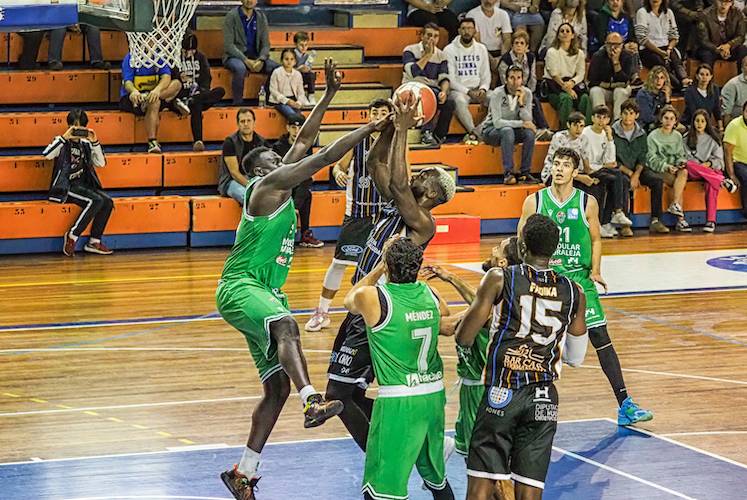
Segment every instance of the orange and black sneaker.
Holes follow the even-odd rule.
[[[236,463],[233,468],[233,469],[225,471],[219,475],[221,479],[236,500],[255,500],[256,498],[255,494],[254,494],[256,486],[260,478],[258,477],[249,478],[238,470],[238,466]]]
[[[338,400],[325,401],[323,397],[319,394],[314,394],[308,398],[304,410],[304,428],[310,428],[320,426],[328,419],[338,415],[343,411],[344,406],[342,402]]]

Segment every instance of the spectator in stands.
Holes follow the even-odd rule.
[[[294,36],[296,63],[295,68],[301,73],[306,92],[307,99],[311,105],[316,105],[315,94],[315,86],[316,74],[313,70],[313,66],[316,56],[316,50],[309,50],[309,43],[310,39],[308,33],[304,31],[299,31]]]
[[[113,253],[101,240],[104,231],[113,209],[113,201],[103,190],[101,184],[95,171],[95,167],[103,167],[106,163],[104,152],[93,129],[88,128],[88,115],[81,109],[74,109],[67,114],[68,128],[62,136],[56,136],[50,145],[44,150],[43,155],[47,160],[54,160],[52,180],[48,196],[49,201],[60,203],[70,202],[80,206],[82,210],[71,227],[64,235],[63,252],[66,256],[73,256],[77,240],[91,222],[91,235],[84,248],[86,252],[105,255]]]
[[[292,119],[296,120],[303,115],[300,114],[303,106],[308,106],[309,102],[306,97],[303,85],[303,81],[301,73],[295,69],[296,61],[294,49],[287,48],[282,51],[281,56],[282,66],[275,69],[270,77],[269,94],[269,102],[275,106],[279,113],[285,117],[288,122]]]
[[[487,104],[487,92],[489,88],[491,79],[489,56],[486,46],[474,40],[476,30],[474,20],[470,18],[463,18],[459,25],[459,37],[454,39],[444,50],[448,64],[449,79],[451,92],[450,97],[454,100],[456,116],[467,132],[464,138],[464,143],[474,145],[478,143],[478,136],[472,115],[469,110],[469,103]]]
[[[644,7],[640,8],[636,14],[635,23],[635,31],[638,42],[641,47],[640,56],[643,66],[650,68],[657,66],[663,66],[668,70],[672,87],[677,91],[688,85],[693,81],[687,76],[679,49],[676,48],[679,40],[679,32],[673,13],[668,7],[668,0],[644,0]]]
[[[670,7],[675,16],[675,20],[679,30],[680,38],[678,45],[682,54],[690,52],[695,41],[696,28],[702,14],[705,5],[703,0],[671,0]],[[708,4],[712,3],[708,0]]]
[[[190,109],[184,102],[177,98],[182,88],[181,82],[177,79],[171,79],[171,70],[167,67],[159,68],[133,67],[130,62],[131,56],[128,51],[122,63],[122,82],[119,106],[121,110],[145,117],[145,127],[148,140],[147,152],[157,154],[161,154],[161,147],[157,140],[157,135],[160,118],[159,113],[161,109],[168,108],[178,114],[185,115],[190,114]]]
[[[190,122],[193,139],[193,150],[197,152],[204,151],[205,147],[203,140],[203,112],[219,102],[225,94],[225,89],[218,87],[211,89],[211,75],[209,62],[205,54],[199,51],[197,38],[192,32],[187,32],[182,43],[182,51],[181,66],[178,70],[178,78],[182,84],[182,89],[178,97],[190,108]]]
[[[733,5],[733,0],[715,0],[713,5],[709,7],[704,11],[697,25],[698,35],[696,39],[697,47],[695,51],[696,58],[705,63],[712,65],[718,60],[735,61],[739,72],[742,59],[747,55],[747,48],[744,44],[745,40],[745,21],[744,14]]]
[[[247,180],[246,173],[242,171],[242,161],[252,150],[258,147],[269,147],[265,139],[255,132],[255,115],[251,108],[240,108],[237,113],[238,130],[224,140],[219,170],[218,191],[220,195],[230,197],[243,206]]]
[[[442,142],[446,139],[451,119],[454,112],[454,100],[450,96],[449,70],[446,55],[437,46],[440,34],[438,25],[428,22],[421,33],[421,42],[405,47],[403,55],[403,76],[402,83],[417,81],[428,85],[434,92],[437,97],[437,113],[432,120],[422,126],[421,143],[428,145],[434,145]]]
[[[629,200],[630,186],[629,179],[617,168],[616,151],[612,130],[609,125],[610,119],[610,109],[605,105],[601,105],[594,108],[592,114],[592,125],[585,127],[581,135],[587,138],[589,165],[591,172],[591,177],[600,181],[586,190],[596,197],[603,209],[600,215],[602,237],[611,238],[619,235],[615,225],[621,226],[619,234],[625,237],[633,236],[631,220],[626,216],[625,211],[629,209]]]
[[[722,100],[722,112],[724,123],[729,124],[732,118],[740,115],[744,104],[747,100],[747,56],[742,59],[742,73],[730,79],[724,86],[721,92]]]
[[[694,113],[685,142],[687,159],[686,167],[689,180],[703,180],[705,189],[706,215],[706,222],[702,231],[711,233],[715,231],[717,210],[717,201],[719,192],[722,186],[733,193],[736,189],[736,185],[729,178],[725,178],[723,174],[724,164],[724,154],[719,134],[714,128],[709,113],[705,110],[699,109]]]
[[[538,54],[541,59],[544,59],[547,49],[553,45],[557,36],[560,25],[566,23],[571,24],[578,40],[579,49],[585,53],[587,52],[588,42],[587,22],[586,13],[586,0],[558,0],[555,8],[552,12],[547,26],[547,30],[540,46]]]
[[[449,40],[453,40],[458,34],[459,21],[456,14],[451,10],[448,7],[452,0],[405,0],[408,5],[406,23],[411,26],[418,26],[422,27],[429,23],[432,23],[443,28],[447,31]]]
[[[41,43],[44,37],[45,31],[27,31],[25,32],[18,33],[23,41],[22,51],[19,57],[19,69],[24,70],[31,70],[38,69],[39,65],[37,62],[38,54]]]
[[[667,211],[678,218],[675,229],[680,232],[693,232],[684,216],[683,207],[683,193],[687,182],[688,176],[686,165],[685,147],[682,135],[676,129],[678,118],[678,112],[670,105],[666,105],[660,111],[660,126],[649,134],[647,142],[647,162],[646,166],[661,176],[665,184],[673,188],[673,200]]]
[[[109,70],[111,65],[107,62],[103,61],[100,32],[98,27],[85,24],[80,24],[65,28],[59,28],[50,30],[49,35],[48,65],[50,70],[57,71],[63,69],[62,56],[62,52],[66,34],[68,30],[78,33],[82,32],[85,36],[90,58],[91,68]]]
[[[547,52],[544,71],[544,80],[547,90],[547,99],[558,112],[559,123],[563,126],[568,120],[570,113],[576,109],[588,116],[589,110],[589,99],[585,82],[586,61],[585,54],[579,49],[573,26],[569,23],[562,23],[558,29],[557,37]]]
[[[649,72],[643,88],[636,94],[636,98],[640,112],[640,116],[639,121],[646,131],[658,127],[656,121],[661,109],[666,105],[671,104],[671,88],[668,71],[662,66],[654,66]]]
[[[270,75],[279,65],[269,58],[270,54],[269,28],[266,15],[260,10],[256,8],[257,0],[241,0],[242,4],[236,8],[229,10],[225,17],[223,30],[224,44],[223,65],[232,72],[232,97],[234,105],[239,105],[243,102],[244,82],[246,76],[249,72]]]
[[[594,108],[606,104],[612,106],[614,119],[619,119],[621,104],[631,96],[631,82],[635,72],[633,56],[623,49],[623,39],[619,33],[611,32],[607,36],[604,46],[592,56],[589,67],[588,84],[590,88],[590,96],[591,104]]]
[[[490,96],[489,111],[482,129],[482,137],[487,144],[501,147],[504,176],[504,184],[512,185],[517,183],[517,179],[513,172],[514,167],[513,156],[514,144],[523,143],[519,180],[523,183],[532,184],[540,182],[530,172],[535,143],[536,126],[532,121],[532,114],[531,110],[533,103],[531,90],[523,85],[523,69],[518,66],[510,66],[505,75],[506,84],[495,89]]]
[[[647,134],[638,122],[639,110],[637,102],[633,99],[628,99],[621,106],[621,118],[612,124],[612,129],[615,146],[617,164],[620,171],[629,178],[630,189],[634,191],[643,185],[650,189],[651,220],[649,227],[649,232],[662,234],[671,232],[661,221],[663,185],[662,178],[650,169],[645,168],[647,152]]]
[[[513,31],[508,13],[504,10],[496,6],[497,0],[481,0],[480,5],[467,12],[466,17],[474,19],[477,31],[475,39],[486,46],[490,55],[490,66],[492,77],[490,88],[494,88],[500,78],[498,74],[498,66],[500,57],[511,49],[511,35]]]
[[[530,50],[536,54],[538,50],[544,34],[545,21],[539,11],[540,0],[502,0],[500,6],[508,12],[511,19],[512,26],[514,31],[521,29],[528,31],[530,38]]]
[[[721,92],[719,88],[713,81],[713,72],[711,66],[707,64],[700,64],[697,69],[695,76],[696,84],[687,88],[684,93],[685,109],[680,122],[689,125],[691,122],[696,110],[703,109],[709,113],[717,125],[719,132],[723,132],[723,125],[721,105]]]
[[[635,32],[633,20],[626,13],[623,8],[624,0],[608,0],[602,7],[594,22],[592,31],[596,39],[601,46],[607,38],[607,35],[612,32],[618,33],[623,38],[624,48],[628,53],[634,54],[638,54],[638,44],[635,36]]]
[[[560,148],[571,148],[578,152],[582,160],[583,166],[575,179],[574,185],[585,190],[589,187],[599,183],[599,179],[594,179],[589,175],[591,172],[589,162],[589,156],[588,151],[589,147],[588,140],[582,133],[585,125],[585,116],[579,112],[573,112],[569,114],[568,121],[564,125],[567,129],[555,133],[552,138],[544,163],[543,169],[541,173],[541,179],[543,183],[549,185],[551,181],[552,159],[556,151]]]
[[[320,248],[324,246],[323,242],[315,238],[313,232],[310,228],[310,218],[312,203],[312,198],[311,187],[313,183],[313,179],[309,178],[296,186],[292,191],[292,195],[299,222],[299,228],[301,235],[299,246],[313,248]],[[302,126],[305,120],[303,116],[298,115],[293,117],[289,118],[287,125],[287,133],[280,137],[271,148],[282,157],[286,155],[295,141]],[[312,148],[310,147],[306,154],[307,156],[312,154]]]
[[[725,164],[727,173],[732,182],[740,188],[740,192],[742,204],[742,211],[745,217],[747,217],[747,100],[742,105],[742,114],[729,122],[725,130],[723,142],[725,155]]]
[[[529,36],[527,32],[523,30],[518,30],[513,35],[512,46],[511,50],[502,56],[499,63],[498,70],[501,83],[505,85],[504,77],[509,67],[516,66],[522,68],[523,74],[522,83],[531,90],[533,98],[532,112],[534,124],[538,127],[536,138],[539,141],[548,140],[552,134],[548,129],[549,128],[541,105],[537,91],[536,60],[535,55],[529,51]]]

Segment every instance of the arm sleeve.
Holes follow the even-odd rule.
[[[413,79],[421,75],[422,70],[417,64],[417,60],[414,55],[411,51],[408,50],[403,53],[403,68],[404,72],[408,77]]]
[[[287,103],[288,99],[280,90],[279,85],[279,78],[278,71],[283,71],[285,70],[281,67],[275,69],[271,75],[269,88],[270,90],[270,102],[276,103],[283,104]]]
[[[258,59],[265,61],[269,58],[270,51],[269,28],[266,15],[258,11],[257,27],[258,49]]]
[[[42,154],[46,159],[50,160],[56,158],[60,153],[62,146],[67,142],[64,138],[60,136],[56,136],[53,140],[44,150]]]
[[[482,44],[481,49],[482,57],[481,55],[480,74],[480,84],[479,88],[488,91],[490,88],[491,79],[492,77],[490,69],[489,54],[486,47]]]
[[[197,58],[200,63],[200,74],[198,80],[198,87],[202,90],[206,91],[210,90],[211,85],[212,81],[212,77],[210,69],[210,65],[206,56],[202,53],[198,51]]]
[[[575,73],[573,79],[576,85],[577,85],[583,82],[585,78],[586,65],[585,52],[579,50],[579,51],[575,57]]]
[[[96,167],[104,167],[106,164],[106,159],[101,144],[98,142],[94,143],[91,143],[92,151],[92,164]]]
[[[659,153],[659,149],[658,145],[655,140],[654,141],[652,135],[648,136],[647,143],[647,163],[649,167],[653,170],[657,172],[663,172],[665,167],[666,167],[666,163],[662,157]]]
[[[670,40],[679,39],[679,32],[673,12],[669,8],[667,11],[667,18],[669,22],[668,39]]]
[[[711,156],[712,167],[719,170],[723,170],[725,165],[724,162],[724,153],[722,145],[715,144]]]
[[[611,141],[607,141],[604,154],[603,163],[616,163],[616,146],[614,140],[609,140]]]
[[[634,28],[636,36],[638,43],[643,48],[648,40],[648,34],[649,30],[647,22],[647,15],[646,10],[642,8],[637,11],[635,17],[635,21]]]
[[[519,114],[522,121],[527,121],[532,122],[533,120],[532,110],[533,102],[533,95],[530,89],[526,94],[525,100],[525,104],[523,108],[521,108]]]
[[[448,64],[445,59],[439,64],[438,75],[438,83],[439,85],[445,80],[450,82],[449,72],[448,68]]]
[[[303,80],[300,72],[294,69],[292,80],[293,88],[293,92],[296,97],[298,102],[302,105],[305,106],[310,104],[306,96],[303,83]]]
[[[223,30],[224,46],[224,52],[230,57],[236,58],[243,61],[245,57],[241,50],[236,45],[234,34],[236,14],[231,11],[229,11],[224,20]],[[243,29],[240,26],[239,29]]]
[[[533,60],[530,69],[530,76],[526,85],[531,91],[536,91],[537,80],[536,65],[536,60]]]
[[[743,15],[738,15],[737,18],[736,32],[733,34],[733,38],[728,42],[732,47],[732,48],[743,44],[745,40],[745,32],[747,28],[745,24],[745,19]]]
[[[639,91],[636,96],[636,100],[638,103],[640,111],[640,120],[642,123],[647,125],[654,122],[654,105],[653,96],[649,93],[645,91]]]

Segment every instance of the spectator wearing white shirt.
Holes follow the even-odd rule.
[[[497,71],[500,57],[511,49],[511,35],[513,31],[508,13],[504,10],[496,6],[498,0],[481,0],[480,5],[467,12],[466,17],[474,19],[477,31],[475,39],[486,46],[490,55],[490,67],[493,77],[491,83],[492,89],[499,79]]]
[[[570,23],[573,27],[579,42],[580,51],[587,52],[588,40],[588,31],[586,13],[586,0],[557,0],[556,7],[551,13],[546,32],[540,46],[538,54],[542,60],[548,48],[553,45],[560,25],[564,23]]]
[[[673,12],[668,7],[668,0],[645,0],[644,6],[637,11],[635,19],[635,32],[640,48],[640,56],[642,64],[649,69],[655,66],[664,66],[668,70],[673,89],[679,90],[693,82],[688,76],[682,62],[682,57],[677,47],[679,40],[679,33]]]
[[[543,169],[540,176],[543,183],[549,186],[551,182],[552,164],[552,160],[557,150],[561,148],[570,148],[575,150],[581,158],[583,164],[579,166],[579,172],[574,181],[574,186],[584,189],[599,182],[597,179],[592,179],[589,163],[588,147],[588,139],[582,135],[585,124],[585,117],[582,113],[574,111],[568,117],[567,123],[561,124],[568,129],[557,132],[553,135],[544,163]]]
[[[592,125],[585,127],[582,134],[588,141],[589,166],[591,171],[590,176],[600,181],[586,190],[595,197],[603,208],[600,220],[602,224],[601,231],[602,237],[610,238],[619,234],[614,225],[621,225],[620,235],[627,237],[633,236],[632,222],[625,214],[625,210],[629,208],[629,201],[630,183],[628,178],[622,173],[617,164],[615,143],[610,125],[610,109],[605,105],[601,105],[594,108],[592,112]]]
[[[455,38],[443,51],[447,58],[451,92],[450,97],[455,101],[455,114],[467,132],[464,138],[465,144],[474,145],[478,143],[478,136],[474,122],[469,110],[469,103],[487,104],[487,92],[491,81],[489,54],[485,45],[474,40],[476,29],[474,20],[470,18],[464,18],[460,21],[459,30],[459,37]]]
[[[310,105],[304,90],[303,77],[299,71],[295,69],[296,59],[294,49],[290,48],[285,48],[282,52],[281,56],[282,66],[274,70],[271,75],[269,84],[270,92],[269,101],[286,119],[290,124],[291,119],[297,120],[300,115],[301,107]]]

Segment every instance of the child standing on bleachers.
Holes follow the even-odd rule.
[[[300,72],[293,67],[297,64],[294,49],[287,48],[282,51],[281,58],[282,66],[274,70],[270,78],[270,82],[269,86],[270,92],[269,101],[289,122],[301,115],[300,111],[303,106],[310,104],[306,97],[303,88],[303,80]]]
[[[316,101],[314,96],[315,90],[315,83],[316,75],[313,69],[313,64],[316,57],[316,50],[309,50],[309,36],[307,32],[301,31],[294,34],[294,41],[295,47],[294,52],[296,59],[296,63],[295,68],[301,73],[303,82],[306,89],[307,97],[310,105],[315,105]]]

